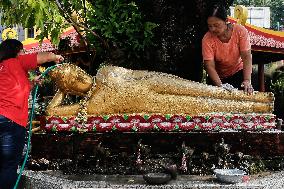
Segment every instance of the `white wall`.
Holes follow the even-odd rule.
[[[247,23],[260,27],[266,28],[270,28],[270,7],[246,7],[248,10],[248,16]],[[234,17],[234,7],[230,7],[230,16]]]

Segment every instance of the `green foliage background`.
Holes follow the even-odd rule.
[[[39,28],[41,32],[37,39],[43,40],[45,37],[50,39],[55,44],[59,44],[59,37],[63,30],[71,25],[76,26],[77,30],[86,34],[84,43],[88,45],[88,49],[96,48],[97,52],[102,54],[102,59],[109,59],[114,48],[124,52],[124,57],[128,58],[139,57],[139,54],[142,53],[145,47],[153,45],[152,39],[153,37],[153,30],[157,25],[151,22],[145,21],[134,1],[128,0],[98,0],[94,1],[80,0],[2,0],[0,3],[0,9],[2,13],[1,25],[8,27],[14,26],[18,24],[26,28],[34,27]],[[72,15],[76,13],[75,17]]]

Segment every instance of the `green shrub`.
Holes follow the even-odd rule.
[[[110,53],[105,55],[108,59],[119,55],[124,57],[124,59],[130,59],[134,57],[138,58],[147,46],[153,45],[152,39],[154,35],[153,30],[158,26],[154,23],[145,21],[142,14],[137,6],[133,1],[119,0],[97,0],[92,3],[92,8],[87,12],[88,24],[92,30],[98,34],[106,41],[109,46],[109,49],[102,48],[102,47],[94,36],[89,35],[89,41],[96,41],[99,43],[95,43],[96,47],[98,53],[104,52]],[[102,51],[100,51],[100,47]]]
[[[273,75],[273,77],[271,81],[271,85],[270,87],[273,93],[276,94],[280,95],[284,95],[284,72],[280,70],[276,71]]]

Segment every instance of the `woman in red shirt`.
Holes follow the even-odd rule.
[[[232,24],[227,22],[227,12],[225,8],[221,6],[215,6],[208,10],[207,21],[209,31],[204,35],[202,42],[202,52],[204,64],[206,70],[208,74],[210,80],[209,84],[211,84],[222,87],[226,88],[230,84],[235,88],[239,88],[243,87],[244,91],[250,94],[254,91],[253,90],[251,83],[252,63],[251,48],[249,37],[246,28],[241,25],[237,24]]]
[[[0,44],[0,189],[11,189],[14,187],[17,177],[17,169],[21,158],[25,140],[26,127],[28,120],[28,99],[31,89],[31,85],[28,76],[28,71],[34,69],[41,64],[54,61],[56,63],[63,61],[63,57],[54,53],[44,52],[24,55],[23,50],[23,45],[20,41],[13,39],[7,39]]]

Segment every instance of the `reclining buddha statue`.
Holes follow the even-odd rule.
[[[90,76],[83,70],[75,65],[66,63],[58,66],[50,72],[50,76],[57,84],[58,90],[53,98],[47,108],[47,115],[51,116],[55,115],[60,116],[76,116],[82,108],[85,108],[87,115],[94,115],[144,113],[179,114],[197,115],[214,112],[235,113],[272,113],[274,98],[273,93],[255,92],[251,95],[249,95],[240,90],[228,91],[220,87],[213,86],[188,80],[169,74],[157,72],[149,71],[125,69],[125,68],[113,66],[106,66],[99,69],[95,77]],[[82,96],[85,102],[81,103],[76,103],[69,105],[63,105],[62,102],[67,94]]]

